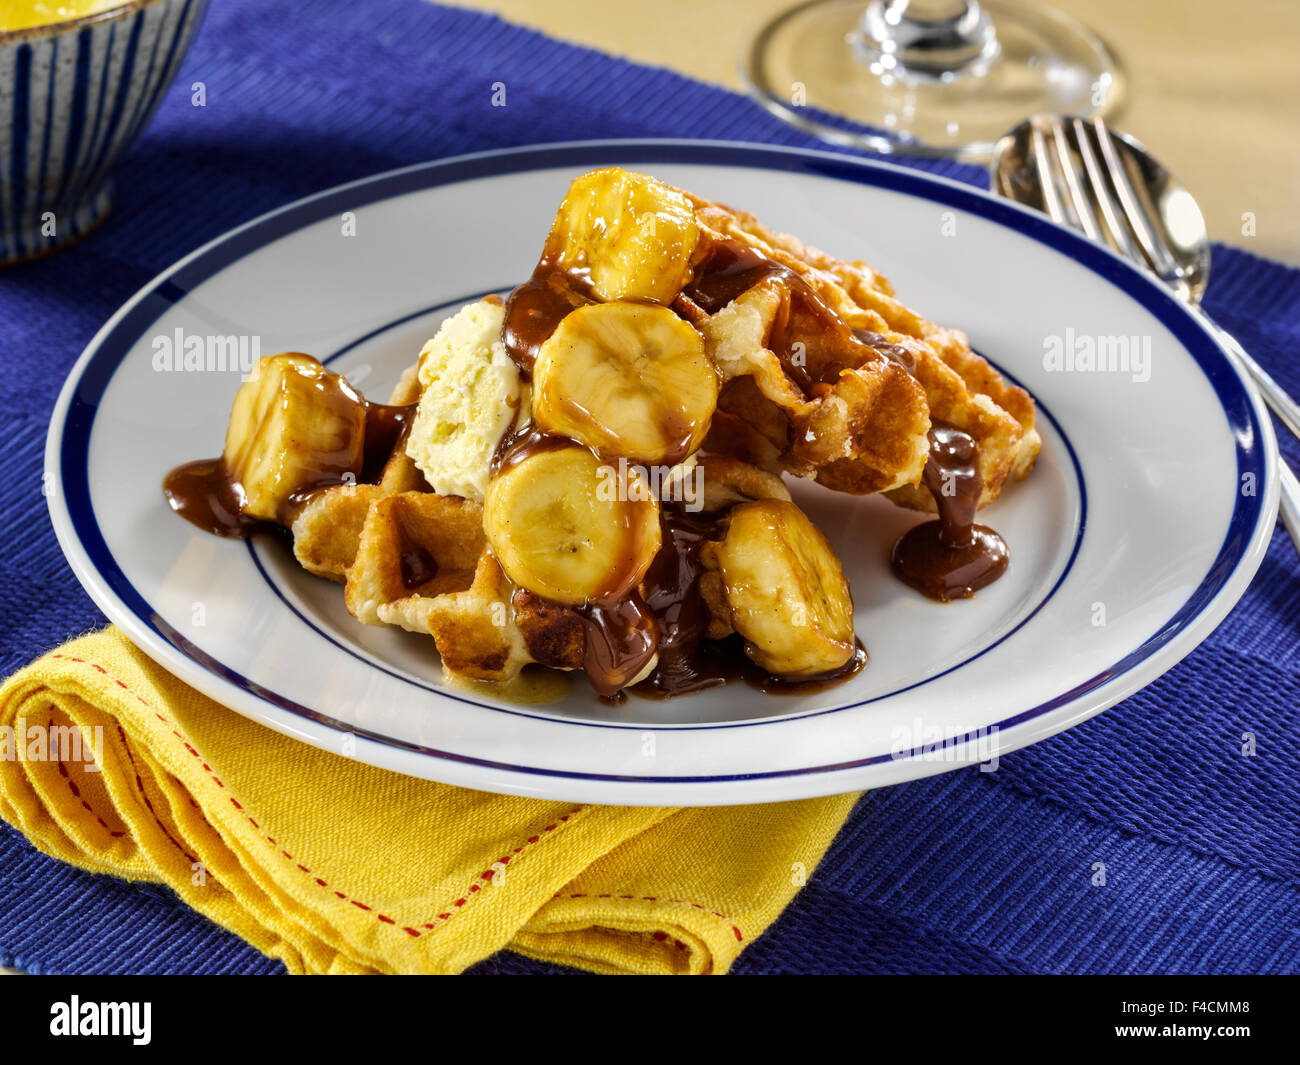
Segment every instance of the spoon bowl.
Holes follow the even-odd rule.
[[[1122,167],[1139,209],[1153,228],[1155,238],[1169,251],[1167,260],[1134,241],[1124,216],[1113,216],[1104,199],[1097,196],[1097,178],[1106,183],[1121,204],[1124,194],[1107,175],[1107,152],[1095,122],[1075,117],[1036,116],[1017,125],[997,141],[989,167],[994,192],[1054,216],[1052,200],[1062,186],[1071,194],[1060,198],[1065,223],[1130,258],[1141,257],[1182,300],[1199,304],[1208,282],[1211,254],[1207,225],[1194,197],[1136,138],[1103,126],[1118,165]]]
[[[1194,198],[1133,136],[1110,130],[1103,120],[1040,113],[1016,126],[997,141],[990,165],[991,186],[996,193],[1042,211],[1059,224],[1073,228],[1155,274],[1219,340],[1222,347],[1251,379],[1264,402],[1293,433],[1300,438],[1300,406],[1240,345],[1199,306],[1209,278],[1210,244],[1204,219]],[[1279,455],[1280,517],[1300,553],[1300,482]]]

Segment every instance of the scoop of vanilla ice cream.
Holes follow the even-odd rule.
[[[505,309],[499,300],[483,300],[467,306],[444,322],[419,355],[418,376],[422,390],[405,449],[436,493],[483,500],[488,486],[490,462],[498,445],[520,412],[520,425],[528,420],[528,389],[500,340]]]

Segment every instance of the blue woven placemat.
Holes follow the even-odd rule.
[[[958,772],[879,790],[866,795],[809,884],[778,922],[740,957],[735,972],[1297,972],[1300,958],[1300,564],[1280,531],[1252,588],[1224,624],[1191,656],[1144,692],[1065,734],[1004,758],[998,773]],[[475,150],[542,141],[607,136],[684,136],[814,145],[735,94],[550,39],[489,16],[405,0],[360,4],[346,0],[215,0],[195,45],[149,130],[118,169],[118,201],[107,224],[74,251],[0,274],[0,433],[9,442],[0,505],[6,550],[0,554],[0,674],[104,620],[62,561],[41,496],[42,451],[50,411],[68,368],[97,329],[128,296],[176,258],[238,223],[302,195],[394,166]],[[282,968],[159,890],[83,874],[39,854],[16,832],[0,822],[0,962],[36,972],[278,973]],[[1208,308],[1294,393],[1300,393],[1300,273],[1229,248],[1217,248]],[[480,965],[476,972],[557,972],[504,953]],[[980,169],[938,162],[924,168],[982,185]],[[492,83],[506,84],[508,107],[491,107]],[[206,108],[190,105],[195,81],[206,84]],[[1245,731],[1256,736],[1257,756],[1240,754]],[[1105,862],[1106,886],[1092,886],[1095,862]],[[1291,462],[1300,466],[1300,446],[1286,440]]]

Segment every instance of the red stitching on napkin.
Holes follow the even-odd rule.
[[[728,921],[732,920],[727,915],[690,900],[649,896],[644,896],[600,894],[593,896],[586,893],[577,893],[568,895],[558,894],[553,898],[567,897],[572,899],[593,897],[605,899],[609,898],[634,899],[687,905]],[[744,941],[743,934],[737,925],[733,923],[730,929],[739,943]]]
[[[158,826],[178,850],[193,864],[197,863],[198,859],[189,853],[170,833],[159,817],[145,791],[141,777],[123,730],[119,724],[117,728],[128,757],[132,764],[138,790],[149,811],[153,815]]]
[[[144,706],[151,711],[158,720],[171,728],[173,733],[183,746],[201,765],[214,782],[221,788],[225,786],[198,753],[185,739],[170,720],[161,713],[146,699],[117,678],[112,678],[125,690]],[[584,810],[585,806],[576,806],[553,823],[545,827],[540,834],[529,837],[526,843],[513,849],[511,853],[498,859],[494,866],[479,874],[475,879],[490,881],[495,870],[495,865],[508,863],[512,855],[520,854],[528,846],[539,842],[541,836],[554,831],[574,815]],[[326,881],[317,876],[313,876],[314,882],[320,887],[330,889],[335,896],[365,911],[373,912],[372,907],[349,898],[345,893],[332,889]],[[70,661],[90,666],[105,676],[109,676],[108,672],[96,663],[83,659],[52,652],[48,657]],[[233,807],[244,815],[253,827],[261,831],[260,825],[248,814],[233,796],[227,796]],[[466,896],[455,900],[452,905],[456,908],[462,908],[468,900],[467,896],[479,890],[479,885],[475,883],[470,886]],[[293,856],[281,848],[281,854],[305,873],[310,874],[310,870],[297,862]],[[384,923],[395,925],[395,921],[386,915],[376,912],[376,919]],[[153,809],[143,790],[143,785],[137,772],[137,784],[149,808]],[[418,938],[422,933],[412,927],[403,927],[403,931]],[[448,921],[455,910],[436,915],[439,921]],[[423,928],[433,930],[443,926],[427,922]],[[738,928],[732,927],[738,939],[742,938]],[[126,746],[126,739],[120,725],[118,729]],[[267,840],[278,846],[269,836]],[[705,908],[694,903],[700,910]],[[176,842],[168,833],[168,838]],[[680,902],[685,900],[667,900]],[[166,834],[166,829],[159,823]]]
[[[646,936],[646,932],[631,930],[619,930],[612,929],[608,930],[616,933],[642,938]],[[668,936],[666,932],[659,930],[650,934],[650,937],[659,942],[664,942],[668,940]],[[680,939],[673,938],[671,942],[678,950],[685,951],[689,949]]]
[[[72,781],[64,763],[60,761],[58,765],[58,771],[65,780],[71,792],[85,810],[91,814],[100,825],[113,838],[120,838],[126,833],[112,830],[90,805],[82,795],[76,785]]]

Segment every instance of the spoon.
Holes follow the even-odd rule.
[[[989,168],[994,192],[1049,214],[1056,222],[1078,230],[1156,275],[1216,338],[1242,371],[1249,376],[1266,404],[1292,432],[1300,438],[1300,405],[1217,323],[1200,307],[1210,270],[1210,244],[1204,220],[1195,199],[1133,136],[1110,130],[1101,119],[1089,120],[1068,116],[1038,115],[1019,124],[998,141]],[[1300,483],[1278,451],[1280,519],[1300,552]]]

